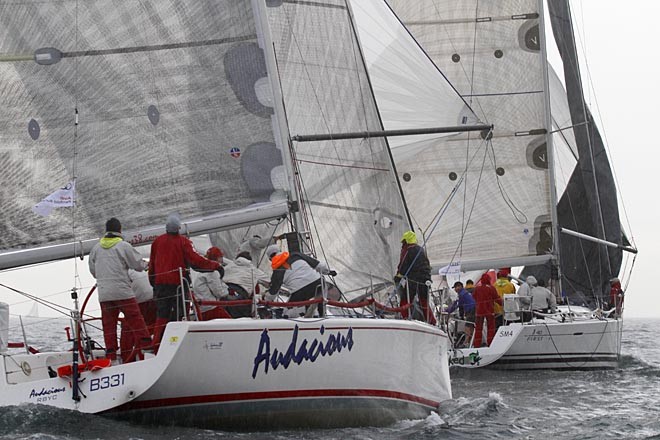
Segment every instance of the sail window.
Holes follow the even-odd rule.
[[[34,119],[31,119],[28,124],[28,132],[30,136],[33,140],[37,140],[39,138],[40,134],[40,126],[38,122]]]
[[[147,114],[148,118],[152,125],[156,126],[158,124],[160,117],[160,113],[156,106],[154,105],[150,105],[147,110]]]

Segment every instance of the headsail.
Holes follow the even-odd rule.
[[[273,110],[263,54],[257,43],[257,32],[250,2],[238,0],[196,0],[122,1],[119,9],[117,2],[85,2],[66,0],[53,3],[27,0],[0,4],[0,75],[3,85],[0,89],[0,171],[4,178],[0,197],[5,219],[0,227],[0,251],[6,252],[98,238],[107,217],[119,217],[127,231],[162,224],[167,214],[177,210],[183,217],[199,219],[223,211],[244,208],[252,204],[285,197],[283,189],[271,177],[271,170],[282,163],[270,119]],[[70,208],[58,209],[46,217],[33,213],[31,207],[75,176],[77,206],[73,217]]]
[[[544,65],[539,38],[539,5],[536,0],[495,2],[427,0],[416,1],[388,0],[388,4],[483,123],[495,125],[492,133],[454,135],[447,138],[417,142],[413,158],[394,153],[398,172],[408,178],[403,187],[407,202],[418,228],[428,234],[438,225],[433,235],[427,238],[427,251],[434,265],[443,266],[459,260],[467,270],[475,266],[486,268],[549,260],[552,246],[551,231],[552,207],[547,156],[543,72]]]
[[[390,280],[398,261],[400,235],[409,227],[386,142],[383,138],[356,139],[292,143],[291,150],[299,183],[307,229],[314,239],[316,255],[321,259],[327,259],[330,265],[340,273],[342,285],[363,286]],[[379,131],[383,129],[375,104],[350,9],[345,0],[331,0],[322,2],[293,2],[269,1],[267,11],[281,84],[290,135],[300,135],[366,131]]]

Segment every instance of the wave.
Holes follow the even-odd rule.
[[[643,377],[655,377],[660,378],[660,366],[657,364],[649,362],[634,355],[623,355],[620,357],[619,368],[625,372],[630,372]]]
[[[194,437],[198,439],[217,437],[221,432],[208,432],[211,436],[204,435],[207,431],[184,428],[160,427],[149,427],[136,425],[95,415],[57,408],[45,405],[23,404],[16,406],[8,406],[0,407],[0,440],[9,439],[17,439],[80,440],[92,438],[117,440],[122,439],[131,439],[154,440],[168,438],[190,438]]]

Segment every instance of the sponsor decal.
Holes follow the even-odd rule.
[[[473,366],[475,365],[479,365],[482,358],[480,355],[478,350],[475,352],[470,352],[466,357],[461,350],[455,350],[456,355],[449,358],[449,365],[469,365]]]
[[[35,399],[35,402],[45,402],[50,401],[57,400],[58,394],[66,391],[66,387],[52,387],[48,389],[44,388],[39,391],[32,389],[28,399]]]
[[[297,324],[293,331],[291,340],[286,351],[280,351],[276,348],[271,350],[271,342],[267,328],[262,332],[256,357],[254,358],[252,376],[255,379],[260,367],[263,363],[263,373],[267,375],[270,367],[274,370],[281,366],[286,370],[292,364],[299,365],[305,362],[315,363],[319,356],[331,356],[345,349],[351,351],[354,344],[351,326],[348,330],[345,335],[340,331],[326,335],[324,326],[320,327],[319,332],[321,337],[312,339],[311,341],[306,338],[299,342],[298,338],[299,330]]]
[[[223,343],[224,342],[213,342],[205,341],[204,347],[207,351],[210,350],[217,350],[222,349]]]

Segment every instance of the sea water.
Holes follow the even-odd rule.
[[[660,439],[660,320],[627,319],[624,324],[622,356],[619,369],[606,371],[534,371],[452,370],[453,399],[442,403],[439,411],[423,419],[402,421],[387,427],[368,427],[344,429],[255,432],[231,432],[188,428],[141,426],[96,416],[34,405],[0,407],[0,439],[200,439],[333,439],[479,439],[483,438],[530,439]],[[62,322],[42,321],[24,323],[30,344],[41,349],[61,348]],[[20,327],[11,326],[12,341],[22,340]]]

